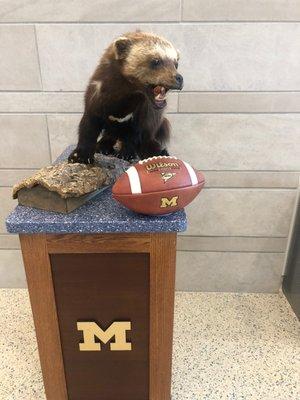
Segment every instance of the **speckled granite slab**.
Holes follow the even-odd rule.
[[[6,220],[6,225],[8,233],[98,233],[121,232],[178,232],[186,230],[187,223],[185,212],[181,211],[164,216],[146,216],[135,213],[123,207],[112,198],[111,190],[107,189],[79,208],[67,215],[60,213],[45,211],[29,207],[21,206],[17,206],[14,211],[10,214]],[[61,161],[67,158],[74,146],[69,146],[56,161]]]

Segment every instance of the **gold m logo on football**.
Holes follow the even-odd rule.
[[[169,198],[165,197],[161,198],[161,203],[160,207],[163,208],[172,207],[176,207],[178,204],[178,200],[179,196],[175,196],[171,198]]]
[[[98,338],[102,343],[107,344],[114,336],[115,341],[110,343],[110,351],[132,351],[132,344],[126,340],[126,332],[131,330],[131,322],[114,322],[110,325],[108,329],[102,330],[99,325],[94,322],[77,322],[77,330],[82,331],[83,333],[83,343],[79,343],[79,351],[101,351],[101,343],[95,341],[95,338]]]

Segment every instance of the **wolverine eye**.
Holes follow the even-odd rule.
[[[178,67],[178,62],[176,60],[174,63],[176,70]]]
[[[157,58],[153,59],[151,62],[151,66],[155,68],[156,67],[157,67],[161,65],[161,60]]]

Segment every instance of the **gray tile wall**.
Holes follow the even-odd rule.
[[[206,188],[198,199],[188,207],[189,230],[178,239],[178,259],[177,286],[178,290],[275,292],[279,290],[286,243],[300,167],[300,2],[293,0],[254,1],[214,0],[147,0],[141,3],[131,0],[53,1],[5,0],[0,3],[0,123],[2,138],[0,152],[0,287],[23,287],[25,282],[18,238],[5,233],[4,218],[16,203],[11,198],[11,189],[13,184],[54,159],[67,145],[76,141],[77,126],[83,107],[83,92],[88,79],[105,47],[117,36],[129,30],[140,28],[162,34],[174,42],[181,52],[181,70],[185,79],[184,92],[170,95],[168,113],[173,127],[172,152],[205,172],[207,181]]]

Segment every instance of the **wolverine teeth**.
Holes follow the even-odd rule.
[[[155,100],[160,101],[164,101],[166,98],[166,96],[161,96],[159,93],[156,97],[155,95]]]
[[[165,87],[158,85],[153,89],[154,95],[154,97],[155,101],[160,102],[162,102],[166,100],[166,91]]]

